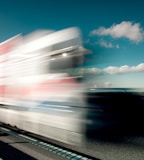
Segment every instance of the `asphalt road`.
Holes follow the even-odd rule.
[[[15,136],[9,135],[5,133],[0,132],[0,160],[61,160],[62,158],[57,156],[56,154],[52,154],[52,153],[41,148],[23,140],[23,139],[16,138]]]
[[[93,155],[91,156],[96,157],[101,160],[144,160],[144,135],[131,135],[121,136],[113,135],[113,137],[98,137],[94,139],[89,140],[89,142],[86,142],[84,146],[80,149],[76,148],[74,149],[80,150],[84,150],[82,151],[86,153],[89,155]]]
[[[36,160],[36,159],[20,151],[19,150],[12,147],[7,143],[1,142],[0,143],[0,160]]]
[[[126,135],[122,136],[118,135],[113,135],[113,137],[97,137],[88,141],[83,143],[83,146],[79,146],[65,145],[65,147],[78,151],[82,152],[89,155],[97,158],[100,160],[144,160],[144,135]],[[59,157],[56,155],[51,154],[51,153],[29,143],[6,134],[0,133],[0,158],[3,160],[24,160],[22,159],[31,160],[64,160],[64,158],[63,157]]]

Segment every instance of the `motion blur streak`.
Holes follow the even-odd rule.
[[[70,144],[77,145],[84,145],[83,142],[86,142],[87,138],[95,138],[99,133],[102,134],[113,135],[122,131],[131,130],[129,131],[138,130],[141,132],[143,124],[144,103],[143,90],[139,90],[127,88],[96,88],[96,86],[91,88],[91,80],[95,73],[98,73],[92,68],[85,68],[84,63],[85,55],[90,52],[89,50],[84,48],[82,44],[81,34],[79,28],[68,28],[60,31],[45,31],[39,30],[25,36],[21,34],[15,36],[4,42],[0,46],[0,122],[10,125],[29,132]],[[138,118],[132,118],[136,116]]]
[[[80,144],[85,133],[86,115],[87,105],[83,90],[83,84],[80,80],[80,75],[76,75],[72,74],[73,69],[80,68],[83,63],[84,55],[90,51],[82,47],[82,42],[80,30],[75,27],[57,31],[39,30],[25,36],[19,34],[0,44],[0,103],[4,106],[0,108],[0,121],[4,123],[16,126],[21,129],[68,143],[76,144]]]

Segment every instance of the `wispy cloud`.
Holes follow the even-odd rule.
[[[131,66],[125,65],[119,67],[115,66],[109,66],[105,68],[102,69],[98,68],[93,68],[95,67],[91,68],[88,68],[82,69],[84,73],[88,73],[98,75],[103,73],[112,74],[123,74],[133,72],[144,72],[144,63],[141,63],[135,66]]]
[[[114,66],[110,66],[103,69],[103,71],[109,74],[121,74],[131,72],[144,72],[144,63],[140,63],[142,64],[138,64],[137,66],[131,66],[125,65],[118,67]]]
[[[104,40],[101,40],[96,43],[103,47],[108,48],[119,48],[119,47],[118,43],[117,45],[114,45],[110,42],[108,42]]]
[[[90,32],[90,35],[99,35],[104,36],[108,35],[114,38],[126,38],[134,42],[139,42],[143,40],[144,38],[144,31],[142,27],[141,28],[140,23],[134,23],[130,21],[124,21],[119,24],[113,24],[111,27],[107,28],[103,27],[103,26]]]
[[[99,74],[103,71],[102,70],[97,68],[86,68],[88,69],[84,69],[82,70],[86,73]]]
[[[140,72],[144,71],[144,63],[142,63],[134,67],[132,67],[132,69],[133,71]]]
[[[116,48],[120,48],[120,47],[117,43]]]
[[[104,83],[104,87],[107,88],[112,87],[112,83],[108,81]]]
[[[103,82],[99,82],[97,81],[91,84],[91,90],[93,90],[93,88],[111,88],[112,87],[112,83],[108,81]]]

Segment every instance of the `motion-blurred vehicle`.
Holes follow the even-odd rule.
[[[83,63],[84,55],[89,51],[82,46],[82,42],[80,30],[76,26],[58,31],[50,31],[44,30],[36,31],[26,36],[18,35],[2,43],[0,47],[0,75],[1,73],[0,82],[0,103],[2,107],[0,109],[0,122],[11,125],[23,130],[68,143],[79,143],[85,133],[85,123],[87,123],[85,117],[87,109],[87,105],[83,90],[83,83],[80,82],[81,77],[73,74],[73,69],[79,68]]]
[[[58,31],[50,31],[44,30],[36,31],[28,35],[23,36],[20,34],[0,44],[0,123],[8,124],[19,129],[59,141],[75,145],[82,144],[84,139],[94,136],[98,133],[105,133],[124,130],[128,128],[143,128],[143,121],[144,105],[143,92],[126,89],[101,88],[89,88],[88,83],[83,79],[87,79],[88,74],[83,73],[84,68],[81,68],[83,64],[85,55],[90,52],[90,51],[83,47],[82,42],[81,34],[79,29],[74,27]]]

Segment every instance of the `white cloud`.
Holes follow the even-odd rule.
[[[142,63],[136,66],[133,66],[131,67],[132,71],[137,72],[143,72],[144,70],[144,63]]]
[[[82,70],[86,73],[96,74],[97,75],[102,73],[103,72],[107,73],[108,74],[122,74],[132,72],[144,72],[144,63],[141,63],[136,66],[132,66],[124,65],[119,67],[115,66],[109,66],[103,69],[95,68],[86,68]]]
[[[118,67],[112,66],[110,66],[106,68],[103,70],[107,73],[112,74],[117,74],[119,70]]]
[[[112,86],[112,83],[110,82],[105,82],[104,84],[105,88],[108,88]]]
[[[138,64],[137,66],[130,66],[126,65],[118,67],[114,66],[110,66],[103,69],[103,71],[109,74],[121,74],[131,72],[144,72],[144,63],[140,63],[142,64]]]
[[[88,68],[90,69],[86,69],[87,73],[100,74],[101,72],[101,70],[97,68]]]
[[[119,45],[114,45],[110,42],[104,41],[105,40],[101,40],[96,44],[98,44],[103,47],[108,48],[119,48]]]
[[[105,40],[102,40],[98,42],[100,46],[107,48],[113,48],[114,46],[113,47],[112,43],[104,41]]]
[[[144,36],[144,32],[142,28],[141,28],[139,23],[135,23],[128,21],[124,21],[119,24],[113,24],[110,28],[100,27],[97,29],[93,30],[90,34],[91,35],[100,35],[104,36],[108,35],[113,37],[114,38],[121,38],[123,37],[135,42],[139,42],[143,40]]]

